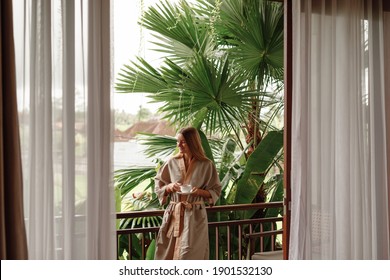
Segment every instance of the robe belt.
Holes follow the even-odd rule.
[[[174,237],[178,237],[180,236],[183,229],[184,211],[186,209],[192,210],[194,204],[195,205],[202,205],[203,201],[188,202],[188,201],[177,202],[171,201],[170,204],[173,204],[172,217],[167,233],[167,238],[171,237],[172,233]]]

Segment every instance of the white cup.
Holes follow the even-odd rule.
[[[190,193],[192,189],[192,186],[189,184],[185,184],[181,186],[181,192],[184,193]]]

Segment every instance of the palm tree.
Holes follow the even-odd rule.
[[[204,12],[209,10],[206,3],[213,3],[219,5],[220,15],[214,25],[219,38],[220,45],[229,53],[230,58],[247,77],[248,87],[254,89],[260,94],[252,98],[252,110],[248,113],[245,125],[246,131],[246,143],[253,143],[248,150],[248,155],[254,151],[268,131],[272,118],[267,120],[259,118],[265,110],[273,112],[274,116],[282,110],[283,102],[265,93],[271,83],[282,88],[283,72],[283,7],[278,3],[259,0],[239,0],[237,1],[201,1],[200,9],[205,6]],[[245,185],[245,189],[238,186],[235,203],[246,200],[241,198],[246,196],[250,199],[256,194],[255,201],[264,202],[267,195],[265,188],[266,184],[261,187],[257,187],[263,184],[263,180],[260,175],[256,180],[256,186],[252,186],[252,195],[247,196],[251,189],[247,180],[241,180],[241,185]],[[279,176],[277,185],[282,180]],[[254,164],[260,164],[257,159]]]
[[[202,129],[210,135],[217,134],[223,137],[231,136],[242,151],[247,147],[247,156],[255,149],[268,130],[273,130],[272,120],[282,108],[283,103],[279,95],[266,92],[271,82],[280,89],[283,73],[283,8],[280,4],[261,0],[198,0],[194,7],[182,0],[179,4],[172,4],[168,1],[162,2],[146,11],[140,24],[153,32],[155,49],[165,55],[164,63],[158,68],[154,68],[144,59],[140,58],[123,67],[116,86],[117,91],[121,93],[146,92],[153,102],[162,102],[160,113],[177,127],[192,125]]]
[[[248,82],[248,87],[253,89],[260,93],[265,91],[271,81],[272,82],[280,85],[283,78],[283,9],[280,4],[267,1],[249,0],[225,1],[201,0],[198,8],[205,13],[212,11],[209,7],[215,7],[219,12],[219,16],[213,19],[215,32],[218,36],[219,46],[225,49],[230,54],[230,60],[234,61],[239,69],[246,75]],[[264,126],[261,134],[260,129],[259,117],[263,108],[268,106],[267,102],[274,101],[274,98],[269,99],[266,94],[262,94],[252,98],[252,110],[249,112],[246,124],[247,135],[246,136],[247,143],[252,141],[253,145],[251,151],[260,143],[263,133],[268,129]],[[215,11],[208,14],[212,18]]]

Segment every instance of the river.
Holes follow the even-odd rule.
[[[143,152],[146,146],[139,144],[137,141],[133,140],[128,142],[114,142],[114,170],[125,168],[131,166],[154,166],[155,164],[152,159],[145,156]]]

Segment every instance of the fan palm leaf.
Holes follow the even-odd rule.
[[[218,132],[227,133],[233,129],[239,123],[245,122],[247,113],[250,109],[251,103],[251,97],[256,96],[255,92],[248,91],[245,86],[245,79],[241,73],[230,66],[228,59],[208,59],[203,56],[195,56],[193,65],[187,68],[179,68],[171,63],[171,69],[176,68],[178,75],[181,75],[181,86],[170,90],[162,91],[157,95],[151,97],[157,101],[164,102],[161,110],[172,123],[176,123],[180,126],[192,124],[193,119],[199,117],[199,113],[204,109],[203,120],[206,128],[206,132],[213,133]]]
[[[120,169],[115,171],[114,174],[115,187],[119,189],[122,197],[124,196],[134,189],[144,181],[149,180],[149,184],[145,188],[145,190],[149,188],[153,190],[154,184],[151,180],[151,178],[154,178],[156,174],[156,171],[154,167],[130,167],[128,168]]]
[[[284,27],[283,22],[283,6],[279,3],[263,0],[226,0],[222,2],[220,9],[220,21],[216,23],[216,28],[218,28],[224,39],[223,43],[229,46],[228,50],[237,64],[244,70],[252,80],[257,79],[260,85],[266,76],[271,77],[277,80],[282,80],[283,76],[283,31]]]
[[[163,77],[161,72],[157,69],[150,65],[147,61],[140,57],[137,57],[137,61],[132,61],[131,64],[126,64],[123,66],[118,74],[117,81],[115,87],[118,93],[130,93],[134,92],[153,93],[158,92],[162,88],[168,88],[168,81]]]
[[[144,60],[140,59],[136,67],[126,66],[121,73],[116,88],[119,92],[147,92],[152,102],[161,102],[160,112],[171,122],[179,126],[193,125],[194,120],[205,124],[206,132],[212,133],[219,132],[227,134],[239,124],[245,122],[247,114],[251,109],[251,98],[258,95],[255,91],[247,91],[245,75],[230,65],[228,59],[209,59],[200,55],[194,55],[192,65],[181,66],[167,59],[161,68],[151,70],[151,66]],[[204,119],[199,119],[200,115]]]
[[[204,22],[200,21],[186,1],[181,1],[177,4],[173,4],[168,1],[162,1],[154,7],[150,7],[145,13],[141,21],[141,25],[153,32],[152,34],[157,40],[153,41],[156,51],[163,52],[165,56],[178,63],[185,63],[196,53],[200,53],[206,56],[212,55],[215,49],[215,45],[209,35],[209,26]]]
[[[138,138],[141,144],[147,146],[144,152],[147,157],[152,158],[165,158],[173,154],[177,149],[177,140],[175,137],[148,133],[138,133]]]

